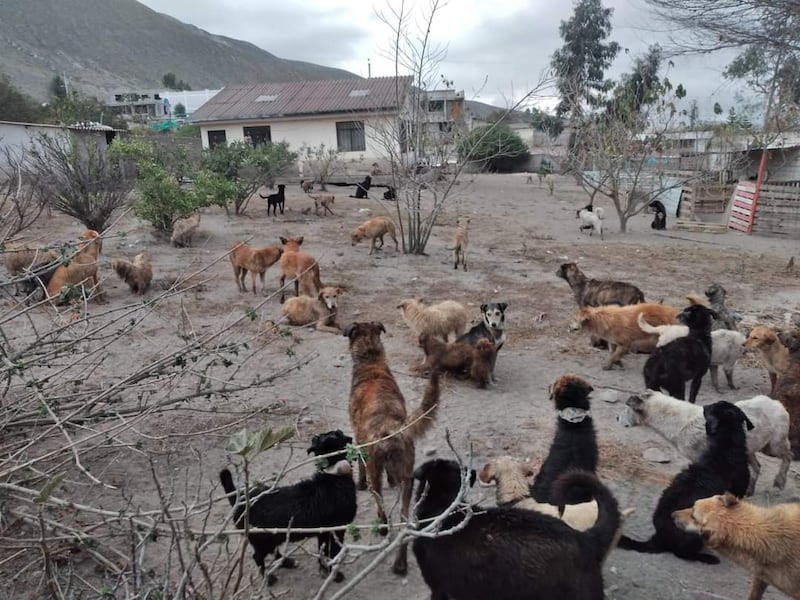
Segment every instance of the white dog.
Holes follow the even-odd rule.
[[[592,205],[588,205],[584,208],[579,210],[576,215],[582,222],[580,230],[590,229],[590,237],[596,229],[600,234],[601,240],[603,239],[603,224],[604,212],[602,208],[600,207],[593,208]]]

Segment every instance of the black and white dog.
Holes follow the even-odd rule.
[[[474,346],[481,339],[487,339],[495,345],[495,362],[497,354],[506,340],[505,313],[508,305],[505,303],[487,303],[481,305],[482,321],[457,338],[455,342],[459,342]],[[492,368],[492,379],[495,365],[493,361]]]
[[[666,227],[666,210],[664,204],[658,200],[654,200],[647,205],[655,212],[654,217],[651,223],[651,228],[657,230],[664,230]]]

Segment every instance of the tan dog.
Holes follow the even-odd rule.
[[[15,277],[26,274],[26,279],[17,282],[15,286],[16,294],[19,294],[21,289],[24,293],[31,293],[41,285],[46,288],[50,278],[57,266],[56,262],[60,256],[57,251],[50,249],[20,246],[8,243],[3,250],[4,258],[4,264],[10,276]],[[27,277],[30,273],[35,275],[31,278]]]
[[[366,462],[360,465],[358,486],[363,490],[368,482],[377,502],[378,517],[382,524],[387,522],[382,499],[382,478],[385,470],[390,485],[400,485],[401,513],[403,519],[409,517],[415,456],[415,439],[421,436],[432,426],[438,407],[440,394],[438,369],[434,369],[419,406],[408,415],[403,396],[387,364],[384,348],[380,337],[385,331],[384,325],[375,321],[350,324],[343,333],[348,339],[353,365],[349,410],[351,424],[357,444],[369,444],[364,449],[367,454]],[[407,572],[407,543],[399,547],[393,567],[394,573],[402,575]]]
[[[463,343],[445,343],[431,333],[423,332],[418,336],[418,344],[425,354],[425,359],[421,364],[411,367],[413,371],[426,376],[436,364],[441,370],[453,374],[459,377],[468,377],[471,370],[474,358],[474,347]]]
[[[152,266],[148,258],[145,254],[139,254],[135,256],[133,263],[123,258],[113,259],[111,265],[119,277],[126,282],[134,294],[143,294],[148,291],[152,280]]]
[[[314,324],[317,330],[340,334],[342,330],[336,321],[338,306],[338,298],[341,293],[340,288],[328,286],[322,288],[316,300],[306,296],[288,298],[282,306],[282,313],[291,325],[303,326]]]
[[[449,249],[453,251],[454,269],[457,269],[460,261],[465,272],[467,269],[467,251],[469,239],[468,236],[468,230],[470,222],[470,217],[461,217],[456,220],[457,228],[454,236],[453,247]]]
[[[800,503],[779,504],[769,507],[762,507],[738,499],[729,493],[696,500],[693,507],[673,512],[672,516],[678,526],[687,531],[700,534],[708,547],[754,574],[754,579],[748,600],[760,600],[769,584],[793,598],[800,598]]]
[[[368,254],[371,255],[375,249],[375,243],[376,239],[380,239],[380,249],[384,244],[384,235],[388,233],[395,244],[395,252],[399,251],[399,246],[396,237],[396,231],[395,226],[390,217],[380,216],[371,218],[354,229],[351,233],[351,245],[355,247],[362,239],[371,238],[371,243],[370,250]]]
[[[335,215],[330,207],[335,203],[335,196],[332,194],[309,194],[310,197],[314,199],[315,209],[315,214],[319,216],[319,212],[320,205],[323,209],[323,216],[325,216],[329,211],[331,215]]]
[[[102,246],[102,239],[99,233],[93,230],[86,230],[80,237],[82,241],[77,246],[77,252],[66,265],[61,265],[56,268],[47,286],[47,294],[49,298],[57,297],[66,289],[72,286],[82,285],[89,290],[88,295],[94,294],[95,298],[99,300],[103,297],[99,289],[97,274],[97,262]]]
[[[631,349],[643,352],[653,352],[658,341],[658,335],[642,331],[638,323],[640,313],[646,322],[654,326],[672,324],[676,323],[676,317],[680,311],[675,308],[661,304],[643,303],[624,306],[612,305],[580,308],[577,314],[576,321],[579,327],[608,342],[611,352],[608,362],[603,366],[603,370],[610,370],[615,364],[622,366],[621,358]]]
[[[259,276],[262,284],[262,293],[265,289],[265,273],[268,268],[278,262],[283,252],[282,248],[278,246],[271,246],[255,249],[242,242],[233,242],[230,246],[232,250],[228,257],[232,265],[237,287],[242,294],[248,291],[245,282],[246,274],[250,272],[253,295],[256,295],[256,277]]]
[[[474,356],[472,366],[470,370],[470,378],[479,388],[484,389],[493,381],[493,373],[497,350],[495,344],[485,338],[481,338],[476,344],[474,348]]]
[[[173,226],[173,231],[171,235],[171,241],[174,247],[191,247],[193,236],[199,226],[201,218],[200,213],[196,213],[190,217],[176,220]]]
[[[769,397],[775,397],[778,377],[788,367],[789,361],[789,351],[780,341],[776,333],[767,327],[761,326],[756,326],[750,333],[744,344],[745,348],[753,348],[758,350],[769,375],[771,386]]]
[[[281,274],[280,280],[281,292],[281,304],[285,299],[285,281],[287,277],[294,278],[295,296],[300,296],[299,290],[301,283],[304,294],[313,298],[324,286],[321,281],[318,263],[309,255],[300,251],[300,247],[305,237],[296,238],[290,238],[280,237],[283,247],[283,252],[280,258],[279,263]]]
[[[445,301],[429,306],[424,306],[422,297],[414,299],[405,299],[397,306],[401,311],[405,323],[412,329],[418,333],[428,333],[439,337],[447,343],[450,332],[457,336],[464,332],[469,318],[469,314],[465,306],[455,301]]]
[[[787,363],[783,371],[779,373],[775,390],[774,398],[780,402],[789,414],[790,421],[789,426],[789,439],[792,449],[794,460],[800,460],[800,330],[794,330],[780,335],[789,354]]]

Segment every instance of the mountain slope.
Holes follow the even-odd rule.
[[[55,74],[65,74],[70,84],[86,92],[100,96],[111,90],[161,87],[161,77],[171,71],[195,89],[218,88],[231,83],[285,81],[308,79],[354,78],[353,73],[303,62],[281,59],[249,43],[215,35],[152,10],[134,0],[0,0],[0,69],[22,90],[40,99],[46,98],[48,85]]]

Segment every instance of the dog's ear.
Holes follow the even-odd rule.
[[[498,305],[501,311],[505,312],[508,306],[508,304],[506,303],[498,303]]]
[[[279,238],[281,242],[281,243],[285,245],[287,242],[287,238],[280,236]]]
[[[744,421],[748,432],[754,429],[754,425],[746,415],[744,415]]]
[[[469,476],[470,487],[474,486],[476,479],[477,474],[476,473],[475,469],[470,469],[470,478]]]
[[[318,447],[320,441],[319,439],[320,435],[314,435],[311,440],[311,444],[307,450],[307,454],[315,453]]]
[[[323,301],[324,296],[324,292],[320,291],[318,295],[318,300]]]
[[[297,238],[296,241],[298,245],[302,245],[304,238],[304,236],[301,236]]]
[[[485,313],[488,305],[484,303],[485,304],[481,304],[480,309],[482,313]]]
[[[481,470],[479,476],[480,481],[484,483],[490,483],[494,482],[496,478],[496,474],[494,464],[490,462],[485,464]]]
[[[355,331],[357,328],[358,323],[350,323],[352,324],[347,325],[343,331],[343,336],[352,339],[352,335]]]
[[[372,322],[373,326],[374,326],[381,331],[381,332],[386,333],[386,330],[382,322]]]
[[[644,403],[643,399],[638,396],[630,396],[626,402],[626,406],[627,406],[633,410],[638,412],[642,410]]]
[[[717,496],[720,502],[724,507],[729,508],[738,504],[739,500],[736,496],[729,492],[726,492],[722,495]]]

